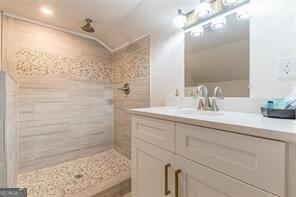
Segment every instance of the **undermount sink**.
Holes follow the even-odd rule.
[[[204,111],[192,109],[182,108],[178,109],[172,109],[173,112],[180,115],[184,114],[195,115],[210,116],[220,116],[225,115],[221,112],[211,111]]]

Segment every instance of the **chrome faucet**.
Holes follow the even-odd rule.
[[[210,99],[208,94],[208,90],[206,86],[204,85],[199,85],[197,88],[198,100],[199,98],[198,105],[198,110],[218,111],[219,111],[219,109],[217,105],[216,100],[220,99],[224,99],[222,96],[222,90],[220,87],[216,87],[214,90],[213,96],[215,96],[212,99],[212,103],[211,105]]]
[[[222,96],[222,89],[220,87],[216,87],[214,90],[212,101],[212,111],[219,111],[219,109],[217,105],[216,100],[222,100],[225,98],[223,97]]]

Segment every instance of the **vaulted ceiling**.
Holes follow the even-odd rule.
[[[113,50],[136,39],[137,38],[154,30],[164,25],[171,23],[172,19],[176,14],[178,7],[187,10],[193,8],[200,0],[0,0],[0,8],[5,12],[23,17],[76,32],[91,36],[101,41],[109,48]],[[90,18],[94,20],[95,33],[84,33],[80,28],[84,23],[84,18]],[[47,16],[43,14],[39,10],[41,6],[45,6],[53,10],[54,14],[51,16]]]

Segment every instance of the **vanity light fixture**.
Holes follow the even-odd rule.
[[[205,17],[211,14],[212,10],[212,6],[211,3],[205,2],[203,2],[199,4],[195,9],[196,16],[200,17],[201,18]]]
[[[226,18],[223,16],[219,16],[221,17],[218,17],[212,20],[211,25],[213,30],[214,29],[219,29],[223,28],[226,24]]]
[[[50,9],[46,7],[41,7],[40,10],[43,14],[48,15],[53,15],[53,11]]]
[[[185,15],[182,13],[181,9],[179,9],[178,12],[178,16],[176,16],[173,20],[173,26],[176,28],[181,28],[185,27],[187,23],[187,19]]]
[[[250,11],[254,9],[249,9],[251,0],[199,0],[202,2],[193,9],[186,13],[182,13],[182,12],[179,8],[178,12],[178,16],[174,17],[173,23],[174,27],[179,28],[183,28],[185,33],[190,32],[192,36],[196,36],[196,37],[204,35],[204,27],[210,26],[212,30],[216,30],[222,28],[226,26],[226,17],[233,14],[237,14],[237,20],[246,20],[251,18],[252,16]]]
[[[199,25],[194,27],[191,29],[191,35],[195,37],[199,37],[203,35],[204,31],[203,27]]]
[[[226,5],[230,5],[234,3],[238,2],[238,0],[223,0],[223,4]]]

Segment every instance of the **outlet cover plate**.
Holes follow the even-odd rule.
[[[291,56],[289,57],[282,57],[278,58],[278,79],[292,79],[296,78],[296,56]]]

